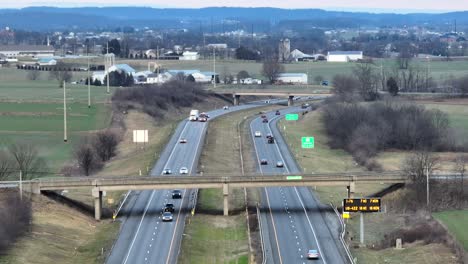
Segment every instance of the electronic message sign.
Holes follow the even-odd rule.
[[[361,198],[353,199],[355,198],[351,198],[349,199],[344,199],[343,202],[343,211],[346,212],[380,212],[381,208],[381,198]]]

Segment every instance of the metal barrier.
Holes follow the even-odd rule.
[[[349,247],[344,238],[346,230],[345,229],[345,225],[338,211],[335,206],[331,203],[330,204],[337,216],[340,222],[341,227],[342,231],[340,235],[340,240],[346,252],[348,258],[351,264],[355,264],[354,260],[350,251]]]

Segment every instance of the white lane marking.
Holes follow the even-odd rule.
[[[268,193],[267,188],[264,188],[265,193],[267,198],[267,202],[270,214],[271,219],[273,226],[275,239],[279,257],[280,263],[280,264],[284,263],[282,262],[282,258],[278,240],[276,228],[273,216]],[[257,160],[261,174],[263,175],[263,171],[261,166],[260,159],[258,155],[258,152],[255,141],[255,137],[253,135],[252,137],[254,145],[255,152],[257,157]],[[251,121],[250,126],[251,132],[253,129],[252,125],[254,121]]]
[[[300,202],[305,214],[309,225],[313,233],[315,239],[317,243],[318,250],[320,254],[321,255],[322,255],[322,259],[325,264],[327,263],[325,257],[324,253],[323,255],[322,252],[322,251],[315,232],[314,227],[313,227],[304,205],[304,204],[301,198],[300,197],[296,187],[293,187]]]
[[[306,210],[302,200],[299,195],[298,190],[297,192],[297,187],[293,187],[298,198],[304,211],[306,218],[311,229],[313,233],[315,241],[316,241],[319,253],[322,255],[322,259],[324,263],[325,264],[327,263],[324,254],[322,254],[322,251],[315,232],[315,229],[314,229]],[[283,161],[284,165],[285,168],[287,173],[290,173],[289,168],[288,168],[283,156],[278,146],[278,144],[275,144],[275,145],[280,156]],[[273,134],[270,126],[270,122],[268,123],[268,127],[269,129],[271,134]]]
[[[168,255],[166,260],[166,264],[169,263],[171,255],[173,244],[174,241],[177,228],[177,226],[179,219],[181,211],[183,204],[183,200],[182,198],[181,204],[179,208],[179,211],[177,216],[175,225],[173,234],[170,245],[168,252]],[[185,197],[186,193],[186,189],[184,189],[184,192],[182,197]]]
[[[130,247],[128,250],[128,252],[124,261],[123,264],[126,264],[130,255],[130,254],[140,230],[142,223],[149,207],[153,199],[155,192],[154,190],[153,190],[149,200],[145,208],[144,212],[137,229],[134,237],[130,245]]]
[[[176,148],[177,148],[178,144],[184,133],[190,121],[186,121],[186,122],[183,129],[180,134],[180,135],[177,140],[165,164],[163,170],[166,169],[166,168],[168,164],[171,160]],[[162,171],[160,175],[163,175],[163,173]]]

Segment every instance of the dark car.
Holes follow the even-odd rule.
[[[164,208],[163,211],[164,212],[169,212],[173,213],[175,211],[174,204],[170,203],[167,203]]]
[[[261,159],[260,164],[263,165],[267,165],[268,163],[267,159]]]
[[[266,118],[265,118],[261,121],[264,123],[268,123],[268,119]]]
[[[278,109],[275,113],[275,115],[280,115],[280,111]]]
[[[262,113],[261,118],[266,118],[266,116],[267,115],[263,114]]]
[[[322,81],[321,85],[324,86],[328,86],[329,84],[330,83],[326,80]]]
[[[173,190],[172,194],[172,198],[175,199],[180,199],[182,198],[182,194],[180,190]]]

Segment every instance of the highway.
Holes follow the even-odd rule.
[[[262,189],[262,202],[260,206],[260,219],[262,223],[262,239],[264,243],[266,263],[307,263],[307,250],[312,249],[319,250],[320,260],[313,263],[327,263],[334,264],[347,263],[339,240],[337,231],[333,225],[329,227],[325,218],[320,211],[320,205],[316,198],[307,187],[270,187]],[[258,171],[263,174],[292,174],[301,172],[277,128],[277,122],[283,114],[303,111],[298,106],[281,110],[281,116],[277,115],[273,112],[267,113],[268,123],[263,123],[261,116],[255,119],[250,123],[252,139],[254,143],[257,160]],[[275,138],[275,144],[267,144],[266,134],[272,134]],[[283,168],[276,167],[277,160],[285,163]],[[268,165],[260,165],[260,159],[267,159]],[[254,137],[255,131],[260,131],[261,137]]]
[[[123,263],[176,263],[185,223],[185,217],[190,211],[196,201],[196,190],[182,190],[183,194],[182,199],[172,199],[171,190],[131,192],[119,215],[119,219],[122,223],[119,235],[106,262],[110,264]],[[151,176],[162,176],[162,171],[167,168],[172,169],[172,175],[178,175],[180,167],[188,167],[188,174],[197,174],[198,158],[202,148],[207,123],[197,122],[191,122],[184,120],[179,125],[150,173]],[[208,113],[212,119],[231,112],[260,106],[264,103],[252,103],[239,106],[234,106],[226,110],[215,110]],[[173,222],[162,222],[161,217],[162,211],[166,202],[174,203],[175,207],[174,218]],[[180,138],[186,138],[188,142],[183,144],[179,143]]]

